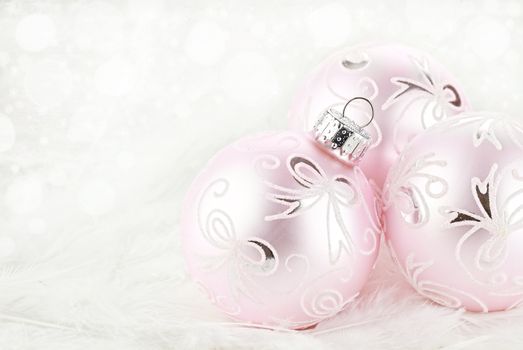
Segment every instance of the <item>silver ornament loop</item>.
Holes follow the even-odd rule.
[[[330,153],[339,159],[350,164],[354,164],[360,161],[367,151],[371,144],[371,136],[363,129],[373,121],[374,117],[374,109],[372,103],[367,99],[363,97],[354,97],[347,102],[341,113],[332,106],[319,116],[318,120],[314,126],[312,132],[314,138]],[[370,119],[365,125],[361,126],[356,123],[345,115],[346,109],[349,104],[357,100],[364,100],[369,104],[372,113]]]
[[[342,116],[346,118],[345,111],[346,113],[346,108],[354,101],[358,100],[362,100],[366,102],[367,102],[371,109],[371,117],[369,121],[365,124],[361,126],[360,127],[360,128],[364,128],[371,124],[374,118],[374,108],[372,104],[369,99],[368,99],[364,97],[358,96],[351,99],[345,104],[342,112]]]

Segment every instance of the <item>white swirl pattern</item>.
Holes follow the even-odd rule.
[[[384,207],[385,211],[393,205],[400,205],[397,203],[407,203],[407,207],[399,208],[400,211],[406,222],[414,226],[421,226],[427,223],[429,219],[429,213],[426,201],[421,189],[415,184],[413,180],[418,179],[426,180],[423,192],[427,195],[433,198],[439,198],[445,195],[448,190],[448,184],[446,180],[441,177],[431,174],[427,170],[431,167],[444,167],[448,164],[444,160],[435,159],[435,153],[429,153],[423,156],[416,158],[410,158],[408,150],[401,155],[399,160],[390,170],[385,186],[383,195]]]
[[[330,279],[333,273],[337,273],[343,283],[349,282],[352,278],[354,271],[349,267],[344,267],[333,271],[329,274],[325,274],[317,278],[306,286],[300,300],[301,309],[307,316],[311,317],[309,324],[314,324],[326,318],[332,317],[344,309],[346,305],[353,301],[359,294],[358,292],[351,296],[343,296],[347,293],[342,293],[342,289],[326,288],[324,283],[326,279]]]
[[[453,308],[459,308],[463,307],[463,299],[467,299],[478,305],[482,312],[488,312],[488,308],[485,303],[475,296],[470,293],[464,291],[441,283],[422,278],[423,274],[435,264],[433,260],[420,262],[415,260],[414,253],[408,254],[404,264],[399,261],[396,253],[390,241],[386,241],[389,247],[389,251],[392,257],[396,262],[401,272],[414,289],[420,294],[442,305]]]

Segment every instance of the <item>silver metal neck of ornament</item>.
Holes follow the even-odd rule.
[[[368,99],[361,97],[354,97],[345,104],[342,113],[330,106],[325,112],[320,115],[312,131],[314,138],[328,151],[339,159],[349,163],[354,164],[361,160],[370,146],[371,142],[371,136],[363,129],[371,123],[374,117],[374,110],[372,104]],[[367,102],[371,108],[372,114],[371,118],[368,123],[362,126],[359,125],[345,115],[346,108],[352,102],[357,100],[363,100]]]

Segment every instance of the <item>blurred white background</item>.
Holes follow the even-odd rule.
[[[204,320],[225,321],[195,294],[183,271],[178,242],[177,224],[183,191],[208,158],[222,146],[246,133],[286,127],[286,112],[295,89],[321,60],[338,48],[368,42],[395,42],[415,46],[430,53],[457,75],[476,110],[500,111],[519,117],[523,102],[523,3],[517,0],[456,1],[318,1],[170,1],[164,0],[130,1],[0,1],[0,349],[119,349],[206,348],[212,346],[239,347],[245,339],[228,328],[206,328],[211,340],[185,328]],[[393,331],[399,334],[391,344],[416,348],[442,346],[469,339],[462,334],[444,338],[450,323],[426,334],[412,328],[415,320]],[[280,343],[328,348],[350,344],[337,338],[289,338]],[[356,344],[384,344],[378,329]],[[249,335],[249,340],[262,341],[267,334]],[[277,348],[279,335],[270,342]]]

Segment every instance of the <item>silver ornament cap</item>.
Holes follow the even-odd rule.
[[[372,103],[367,99],[363,97],[354,97],[345,104],[341,113],[332,106],[320,115],[312,131],[313,136],[320,145],[337,158],[350,164],[355,164],[362,159],[371,144],[371,136],[363,129],[370,124],[374,118],[374,111]],[[371,118],[367,124],[361,126],[345,115],[346,107],[355,100],[361,100],[365,101],[369,104],[372,113]]]

